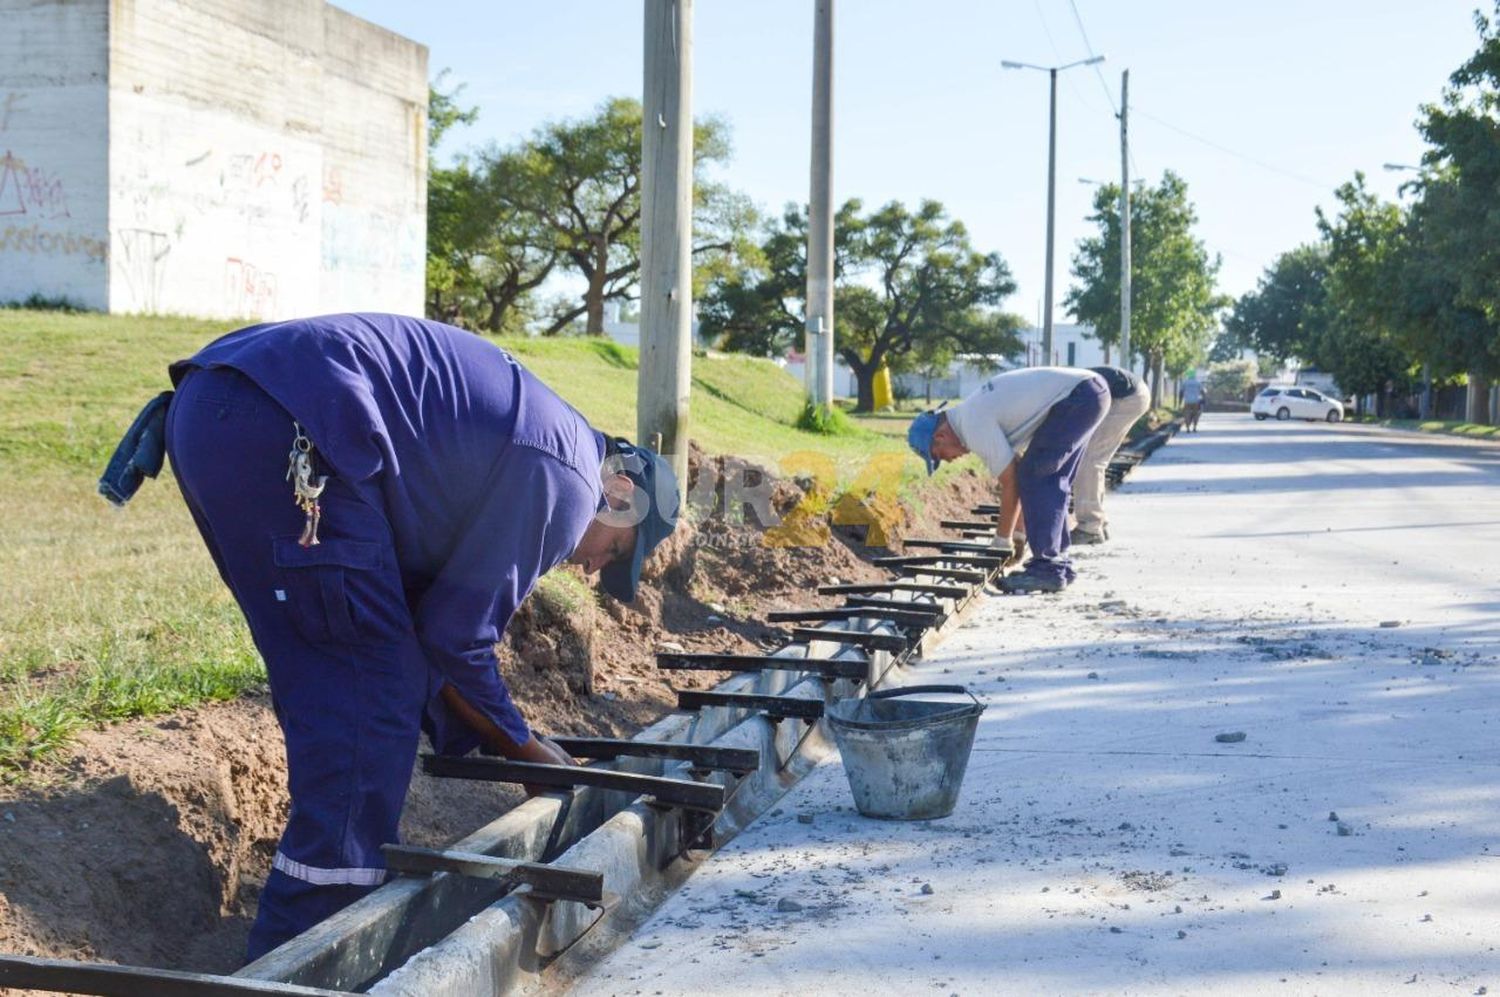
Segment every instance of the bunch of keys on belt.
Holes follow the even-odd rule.
[[[304,528],[298,539],[299,545],[305,548],[320,544],[317,533],[321,515],[319,499],[326,486],[328,475],[314,475],[312,460],[313,445],[298,423],[294,422],[295,437],[289,455],[289,465],[286,478],[294,484],[294,502],[305,514]]]

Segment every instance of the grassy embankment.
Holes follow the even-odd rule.
[[[1479,439],[1500,440],[1500,427],[1454,420],[1387,419],[1369,415],[1363,416],[1350,416],[1349,421],[1364,424],[1373,424],[1397,429],[1444,435],[1453,435]]]
[[[263,683],[263,669],[232,599],[221,583],[168,474],[145,485],[126,511],[116,511],[94,493],[97,477],[124,428],[144,401],[166,386],[165,366],[233,325],[173,318],[131,318],[0,310],[0,559],[0,779],[64,743],[79,726],[165,712],[194,703],[232,698]],[[800,385],[773,364],[741,357],[694,359],[693,436],[710,453],[733,453],[775,466],[785,455],[811,451],[826,455],[845,482],[854,478],[870,454],[904,452],[904,421],[880,420],[838,437],[816,436],[793,428],[803,403]],[[607,343],[575,340],[506,341],[505,345],[603,430],[634,436],[635,353]],[[919,472],[913,458],[903,471],[908,489]]]

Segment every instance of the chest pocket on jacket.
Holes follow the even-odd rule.
[[[273,554],[283,588],[277,591],[277,599],[284,602],[293,626],[310,642],[355,645],[389,644],[399,642],[410,629],[410,618],[396,568],[383,554],[382,544],[333,537],[303,549],[294,537],[275,539]]]

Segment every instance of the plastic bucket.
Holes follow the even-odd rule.
[[[980,716],[985,708],[965,687],[957,685],[922,685],[873,692],[861,699],[846,699],[835,704],[826,711],[859,813],[882,819],[915,820],[945,817],[955,808]],[[964,704],[896,699],[920,693],[968,694],[973,703]]]

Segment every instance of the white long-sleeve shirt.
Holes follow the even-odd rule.
[[[1061,367],[1033,367],[1004,372],[993,377],[955,407],[946,410],[948,421],[965,447],[981,457],[991,474],[999,475],[1026,446],[1053,406],[1084,381],[1096,375],[1085,369]]]

